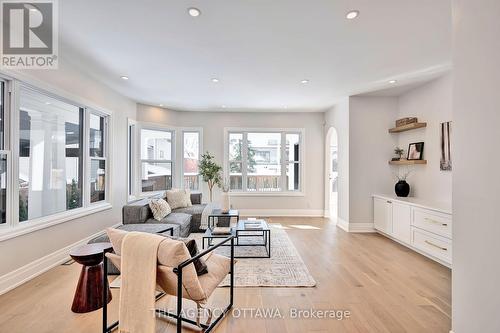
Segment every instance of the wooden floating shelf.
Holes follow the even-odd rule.
[[[413,123],[397,127],[389,129],[389,133],[397,133],[412,130],[414,129],[423,128],[427,126],[427,123],[423,122],[425,123]]]
[[[427,164],[427,160],[399,160],[395,161],[389,161],[389,164],[394,165],[410,165],[423,164]]]

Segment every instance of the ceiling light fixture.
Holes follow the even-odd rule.
[[[390,80],[389,82],[390,84],[394,84],[397,83],[397,80]]]
[[[224,109],[226,108],[226,105],[224,105],[220,106]]]
[[[219,81],[220,80],[216,78],[212,78],[211,81],[214,83],[218,83]]]
[[[349,11],[346,15],[346,18],[350,20],[357,18],[359,14],[359,11],[357,10],[351,10],[353,11]]]
[[[159,104],[160,107],[163,107],[163,104]]]
[[[199,9],[192,7],[190,8],[188,8],[188,14],[193,17],[197,17],[201,15],[201,11]]]
[[[310,82],[309,81],[308,79],[305,79],[301,81],[302,84],[306,84]]]
[[[121,76],[121,79],[125,80],[129,80],[129,77],[125,76]]]

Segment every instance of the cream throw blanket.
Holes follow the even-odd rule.
[[[154,333],[156,328],[155,305],[156,276],[157,266],[157,256],[159,245],[166,238],[158,235],[136,232],[130,232],[124,237],[121,249],[121,281],[119,312],[119,333]]]

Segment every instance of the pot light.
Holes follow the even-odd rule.
[[[125,76],[121,76],[121,79],[125,80],[129,80],[129,77]]]
[[[389,82],[390,84],[394,84],[397,83],[397,80],[390,80]]]
[[[163,104],[159,104],[160,107],[163,107]]]
[[[220,106],[224,109],[226,108],[226,105],[224,105]]]
[[[359,14],[359,11],[357,10],[351,10],[353,11],[349,11],[346,15],[346,18],[350,20],[357,18]]]
[[[210,80],[214,83],[218,83],[219,81],[219,79],[217,78],[213,78]]]
[[[309,83],[309,80],[308,79],[303,79],[305,80],[301,80],[302,85],[303,84],[305,84]]]
[[[193,17],[197,17],[201,15],[201,11],[199,9],[192,7],[188,9],[188,14]]]

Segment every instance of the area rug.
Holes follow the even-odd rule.
[[[271,224],[271,258],[262,258],[256,259],[238,258],[235,267],[235,287],[314,287],[316,283],[286,232],[280,224]],[[263,255],[265,251],[263,247],[246,247],[235,247],[235,255],[240,256],[250,256]],[[219,254],[229,256],[230,252],[229,247],[220,247],[214,251]],[[201,251],[201,246],[202,234],[191,234],[190,238],[195,238]],[[219,286],[229,286],[229,276]],[[241,242],[249,242],[254,241],[252,238],[241,240]]]

